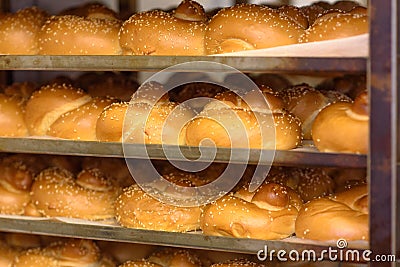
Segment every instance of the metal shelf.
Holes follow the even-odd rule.
[[[88,223],[76,221],[72,223],[61,221],[54,219],[24,219],[21,215],[19,219],[14,216],[8,218],[0,217],[0,231],[15,232],[79,238],[83,238],[100,240],[126,242],[156,245],[203,249],[252,254],[256,254],[260,250],[267,246],[269,251],[273,250],[277,251],[282,250],[288,251],[295,250],[300,253],[305,250],[309,251],[314,250],[318,258],[322,252],[330,247],[336,248],[336,243],[320,242],[309,240],[304,240],[292,237],[282,240],[265,240],[211,236],[204,235],[200,232],[184,233],[179,233],[126,228],[113,225],[102,225],[91,222]],[[368,241],[356,241],[349,242],[347,247],[343,250],[343,254],[348,250],[357,250],[361,256],[363,251],[368,248]]]
[[[114,157],[124,157],[124,151],[121,143],[106,142],[51,139],[17,138],[0,138],[0,152],[20,153],[55,154],[81,156]],[[358,154],[328,153],[319,152],[314,148],[302,148],[286,151],[275,151],[274,161],[273,165],[295,166],[304,165],[308,166],[333,167],[349,167],[359,168],[367,166],[367,156]],[[143,158],[176,160],[179,159],[180,152],[188,159],[192,160],[199,159],[201,155],[200,151],[197,147],[179,146],[146,145],[147,155],[144,155],[140,149],[135,149],[135,147],[139,148],[139,144],[129,144],[130,157],[139,159]],[[232,153],[231,149],[223,148],[218,148],[216,152],[215,157],[211,159],[215,162],[245,163],[258,164],[261,152],[274,153],[271,151],[263,151],[255,149],[251,149],[247,158],[247,150],[242,149],[244,153]],[[213,148],[204,147],[201,151],[206,152]],[[268,164],[271,162],[260,162],[260,164]],[[205,158],[205,160],[210,160],[210,158]],[[236,151],[241,149],[235,149]]]
[[[205,61],[225,64],[244,72],[269,72],[302,73],[313,72],[313,76],[319,73],[334,72],[365,72],[367,67],[367,58],[318,58],[296,57],[243,57],[221,56],[40,56],[36,55],[32,56],[25,56],[3,55],[0,58],[0,69],[5,70],[66,70],[71,71],[75,70],[86,71],[105,71],[109,70],[122,71],[158,71],[177,64],[198,61]],[[193,69],[193,65],[191,66],[182,68],[182,71],[226,71],[226,69],[216,67],[211,70],[208,68],[203,70],[198,68]]]

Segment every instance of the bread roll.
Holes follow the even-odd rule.
[[[328,40],[338,39],[367,33],[369,32],[368,21],[368,16],[364,14],[354,13],[339,13],[334,14],[328,13],[320,17],[315,21],[313,25],[308,28],[302,36],[300,36],[299,41],[301,43],[321,41]]]
[[[206,18],[204,10],[198,3],[190,0],[184,0],[173,13],[156,10],[139,13],[133,15],[126,21],[122,25],[119,35],[119,40],[123,55],[204,55],[204,37],[206,26],[204,22]]]
[[[68,170],[57,168],[50,168],[41,172],[35,179],[32,189],[32,200],[36,207],[43,215],[51,217],[57,217],[55,216],[78,218],[92,220],[98,220],[112,218],[115,216],[114,211],[114,203],[119,193],[119,187],[115,186],[110,179],[106,178],[98,169],[91,169],[80,172],[76,179]]]
[[[276,110],[271,115],[271,109],[263,107],[264,102],[256,102],[251,100],[257,100],[249,93],[243,98],[248,98],[249,102],[255,110],[251,110],[245,101],[241,99],[234,94],[229,92],[220,94],[215,97],[218,101],[213,101],[206,105],[203,110],[186,125],[186,144],[191,146],[210,145],[210,140],[218,147],[243,147],[252,148],[275,149],[282,150],[295,148],[300,143],[301,137],[300,123],[296,117],[284,111]],[[264,101],[272,104],[270,98]],[[247,147],[244,139],[249,143]],[[269,106],[274,109],[274,104]],[[270,137],[275,135],[275,140]]]
[[[85,17],[70,15],[65,15],[61,16],[52,16],[46,20],[39,33],[39,54],[46,55],[119,55],[121,51],[118,40],[118,33],[121,26],[121,21],[114,19],[105,19]]]
[[[333,93],[325,91],[317,91],[312,87],[307,84],[299,84],[285,90],[280,93],[280,95],[285,103],[286,109],[300,119],[302,124],[302,131],[304,139],[311,139],[311,128],[315,118],[321,109],[327,105],[334,102],[343,101],[351,102],[351,99],[340,93]]]
[[[26,206],[31,200],[30,193],[31,186],[33,181],[33,174],[27,168],[24,164],[19,161],[10,161],[3,159],[0,162],[0,173],[2,173],[0,180],[0,214],[5,214],[22,215]]]
[[[97,245],[98,244],[102,251],[106,251],[110,255],[119,263],[121,264],[123,263],[128,264],[127,261],[131,261],[131,263],[139,264],[146,263],[148,261],[143,262],[142,260],[148,257],[156,248],[156,246],[152,245],[132,243],[119,242],[111,241],[97,241]]]
[[[125,141],[131,143],[162,144],[184,145],[184,126],[186,122],[193,118],[194,114],[191,110],[183,105],[179,105],[173,102],[161,103],[154,106],[141,102],[137,102],[130,105],[127,113],[128,119],[126,138]]]
[[[346,12],[350,12],[355,8],[361,6],[355,1],[349,1],[345,0],[347,1],[337,1],[333,3],[329,3],[325,1],[321,1],[316,3],[318,5],[329,11],[330,10]]]
[[[6,243],[1,240],[0,241],[0,267],[10,267],[14,261],[14,259],[18,256],[19,252],[18,250],[12,248]]]
[[[201,267],[202,264],[198,256],[190,251],[189,250],[173,248],[166,248],[157,251],[148,257],[149,261],[157,264],[164,267]]]
[[[366,75],[352,74],[347,74],[349,75],[344,75],[325,80],[325,81],[318,85],[317,84],[317,89],[324,90],[335,90],[340,92],[348,96],[352,99],[355,99],[357,95],[361,93],[366,90],[367,86]]]
[[[29,98],[33,92],[37,89],[37,85],[35,83],[31,82],[16,82],[8,86],[4,89],[4,94],[8,95],[9,96],[17,96],[25,100]]]
[[[120,265],[118,266],[121,267],[162,267],[161,265],[145,260],[139,260],[133,261],[135,260],[129,260],[131,261],[127,261]]]
[[[164,93],[164,89],[162,85],[150,82],[143,84],[135,94],[130,103],[124,103],[111,105],[104,110],[97,123],[97,127],[96,131],[97,137],[100,141],[121,141],[124,134],[124,142],[135,143],[158,144],[183,144],[184,140],[184,124],[188,121],[195,115],[190,109],[176,103],[169,101],[168,95]],[[123,133],[123,128],[125,128],[125,132]]]
[[[52,124],[63,114],[78,108],[92,100],[91,97],[85,93],[80,89],[67,85],[52,84],[43,86],[37,91],[35,91],[27,102],[26,107],[25,120],[31,135],[46,135],[48,132]]]
[[[309,27],[309,22],[307,16],[302,12],[301,8],[291,5],[285,5],[278,7],[277,10],[281,14],[287,17],[291,20],[297,24],[303,29],[305,30],[306,29]]]
[[[276,74],[267,73],[263,73],[261,74],[251,74],[250,78],[260,87],[263,86],[271,88],[274,92],[279,92],[291,86],[292,86],[292,84],[287,78],[282,75]]]
[[[303,14],[307,17],[309,26],[313,25],[317,18],[322,15],[325,11],[326,9],[318,3],[321,3],[319,2],[308,5],[306,5],[301,7],[301,10]]]
[[[133,228],[177,232],[185,232],[199,229],[199,223],[201,211],[201,207],[180,207],[166,204],[157,200],[143,191],[137,184],[124,189],[123,193],[117,198],[115,211],[117,221],[123,226]]]
[[[91,101],[73,110],[67,112],[61,115],[50,127],[47,131],[48,135],[56,137],[65,139],[84,140],[90,140],[92,141],[97,140],[96,133],[96,127],[97,121],[101,113],[105,108],[117,100],[105,97],[94,97]]]
[[[366,184],[367,176],[367,172],[366,168],[332,168],[328,170],[327,169],[328,174],[333,178],[335,185],[335,193],[339,193],[343,191],[345,191],[355,186],[359,185]]]
[[[369,129],[369,121],[368,98],[367,93],[361,93],[356,99],[354,103],[343,102],[339,102],[326,106],[316,117],[312,127],[312,137],[315,145],[321,152],[338,152],[349,153],[366,154],[368,151]]]
[[[314,168],[279,168],[278,170],[274,169],[276,171],[270,171],[267,177],[267,181],[278,183],[289,187],[296,191],[304,202],[307,202],[311,200],[319,197],[323,197],[329,195],[333,193],[335,189],[335,183],[333,179],[322,169]]]
[[[322,198],[313,200],[303,206],[299,213],[296,223],[296,236],[302,238],[327,241],[328,240],[336,241],[339,239],[344,239],[348,241],[355,240],[369,240],[368,213],[368,189],[367,185],[361,185],[348,190],[329,198]]]
[[[125,117],[127,111],[129,106],[129,102],[123,102],[121,103],[114,103],[108,106],[103,110],[98,119],[96,123],[96,136],[97,140],[101,141],[110,142],[119,142],[122,140],[122,136]]]
[[[14,162],[20,162],[17,164],[20,164],[26,166],[26,170],[30,172],[35,176],[41,171],[48,167],[49,166],[45,155],[38,155],[32,156],[32,154],[28,154],[18,153],[19,154],[14,154],[8,155],[2,159],[6,164],[7,165],[12,165],[16,163]]]
[[[205,37],[206,54],[216,54],[256,49],[266,48],[297,43],[299,37],[304,31],[302,27],[290,18],[279,11],[265,6],[245,4],[241,4],[226,8],[219,11],[209,22]]]
[[[25,122],[24,118],[25,112],[25,103],[23,99],[17,96],[9,96],[0,93],[0,136],[5,137],[23,137],[28,135],[28,129]]]
[[[72,7],[64,10],[59,13],[58,15],[73,15],[83,17],[93,18],[104,19],[118,19],[118,14],[114,11],[106,6],[98,3],[86,3],[81,5]]]
[[[7,233],[5,236],[5,240],[9,246],[19,250],[20,251],[25,249],[37,247],[41,246],[41,241],[40,236],[36,235],[19,233]]]
[[[92,96],[96,96],[101,97],[110,96],[118,99],[122,101],[130,101],[133,95],[136,91],[138,89],[139,85],[134,79],[126,75],[121,74],[109,73],[105,73],[101,74],[92,74],[95,80],[90,82],[86,87],[81,86]]]
[[[75,156],[55,155],[48,155],[44,154],[46,155],[41,155],[43,159],[47,164],[47,167],[54,167],[63,169],[67,169],[70,172],[75,175],[79,173],[82,170],[81,165],[82,158],[79,156]]]
[[[229,260],[225,262],[217,263],[214,264],[209,267],[265,267],[266,265],[259,263],[254,262],[246,259],[236,259],[232,260]]]
[[[14,13],[5,14],[0,16],[0,54],[23,55],[36,55],[39,51],[38,40],[38,36],[40,29],[44,22],[47,16],[46,12],[43,11],[36,7],[30,7],[28,8],[22,9]]]
[[[109,259],[101,254],[101,252],[98,247],[93,241],[76,239],[77,240],[62,241],[53,243],[43,248],[30,249],[16,258],[13,266],[18,267],[45,266],[50,267],[86,266],[101,267],[115,267],[116,265]]]
[[[123,188],[131,185],[135,182],[129,171],[127,164],[124,159],[116,158],[108,158],[100,157],[102,158],[92,157],[86,157],[81,159],[81,163],[82,169],[90,169],[94,168],[98,169],[108,177],[113,177],[118,184]]]
[[[182,207],[180,201],[185,199],[184,192],[180,191],[181,195],[177,195],[175,190],[177,185],[183,188],[195,187],[205,185],[211,181],[192,173],[180,172],[176,171],[168,174],[165,174],[157,180],[153,181],[151,185],[151,189],[152,195],[146,194],[137,184],[124,189],[124,191],[118,198],[116,205],[116,213],[117,221],[122,225],[128,227],[157,230],[179,232],[185,232],[199,229],[199,220],[202,208],[201,206],[186,207]],[[156,194],[162,194],[162,199],[167,199],[171,204],[158,200],[161,198]],[[165,179],[170,183],[165,185]]]
[[[325,1],[319,1],[310,5],[302,6],[301,11],[305,14],[308,19],[309,25],[313,25],[316,20],[320,17],[328,13],[332,14],[345,13],[354,13],[367,14],[367,9],[361,6],[357,2],[353,1],[338,1],[334,3],[329,3]]]
[[[23,215],[25,216],[36,217],[43,217],[43,215],[38,209],[35,204],[31,201],[25,207]]]
[[[217,94],[227,90],[223,87],[215,84],[202,82],[191,82],[193,83],[188,83],[178,87],[169,92],[173,101],[180,103],[184,103],[184,102],[193,99],[197,99],[187,102],[186,104],[197,111],[201,111],[204,107],[209,101],[206,99],[199,99],[203,97],[206,98],[213,98]]]
[[[201,228],[204,234],[208,235],[227,236],[231,236],[239,238],[272,239],[280,239],[288,237],[294,233],[294,226],[298,211],[302,205],[302,201],[298,195],[291,189],[274,183],[267,183],[259,187],[255,192],[251,193],[245,189],[240,190],[233,195],[227,195],[206,206],[201,217]]]

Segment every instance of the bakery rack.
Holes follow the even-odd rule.
[[[217,56],[193,57],[143,56],[0,56],[0,69],[6,71],[20,70],[27,71],[37,70],[56,71],[101,71],[105,70],[126,71],[155,71],[181,63],[195,61],[211,61],[225,64],[244,72],[257,72],[309,74],[367,73],[370,102],[370,151],[368,155],[324,153],[307,150],[277,151],[274,164],[295,166],[367,167],[370,187],[370,241],[368,246],[374,255],[394,254],[400,260],[400,213],[397,205],[400,201],[400,143],[400,129],[398,104],[400,100],[398,86],[400,77],[397,67],[399,56],[398,47],[400,4],[395,0],[369,0],[370,23],[369,44],[370,49],[368,58],[250,57],[221,57]],[[0,231],[6,231],[78,237],[117,241],[154,244],[240,252],[254,254],[266,244],[271,248],[284,249],[315,249],[320,251],[330,245],[310,242],[292,242],[292,240],[268,241],[205,236],[194,233],[171,233],[122,228],[115,226],[107,226],[88,223],[70,223],[54,220],[35,220],[0,217]],[[21,138],[0,138],[0,152],[41,154],[43,153],[82,156],[115,157],[123,157],[122,146],[117,143]],[[150,157],[157,159],[166,159],[160,146],[150,145],[148,149]],[[190,158],[195,158],[200,154],[196,148],[182,147],[181,150]],[[229,152],[222,149],[217,154],[217,161],[225,162]],[[394,266],[395,263],[369,262],[370,266]],[[253,150],[250,159],[256,159],[259,152]],[[8,1],[3,0],[0,7],[8,8]],[[181,71],[192,71],[190,68]],[[143,155],[135,155],[139,158]]]
[[[300,253],[306,250],[311,250],[315,251],[317,257],[325,257],[321,252],[329,246],[334,247],[337,245],[333,242],[320,242],[306,241],[296,238],[287,238],[283,240],[272,240],[270,241],[262,240],[215,236],[205,236],[200,232],[178,233],[138,229],[132,229],[118,226],[112,222],[102,223],[81,220],[77,219],[57,218],[47,219],[30,217],[26,218],[22,216],[5,216],[0,218],[1,230],[10,229],[15,232],[42,234],[52,236],[59,236],[85,238],[110,241],[128,242],[146,244],[168,246],[173,246],[198,249],[205,249],[250,254],[255,254],[260,250],[267,246],[269,250],[295,250]],[[360,254],[369,247],[367,241],[355,241],[349,243],[347,248],[343,250],[344,252],[350,250],[358,251]]]
[[[332,74],[344,72],[358,73],[362,73],[366,71],[367,61],[365,58],[338,58],[334,57],[330,58],[288,57],[244,57],[222,56],[118,56],[35,56],[22,56],[0,55],[0,69],[5,70],[36,70],[91,71],[106,71],[111,69],[115,71],[158,71],[178,64],[197,61],[203,61],[214,62],[224,64],[237,69],[243,72],[262,72],[308,73],[310,72],[323,74],[328,73]],[[210,71],[210,69],[193,68],[193,64],[178,66],[183,71]],[[224,67],[213,66],[212,71],[226,71]],[[174,70],[178,71],[179,69],[175,67]]]
[[[39,153],[68,155],[72,156],[117,157],[121,158],[126,157],[141,159],[148,158],[162,160],[179,160],[181,152],[188,160],[194,160],[199,159],[203,152],[202,160],[222,163],[227,162],[235,163],[239,164],[248,162],[250,164],[270,164],[273,162],[260,161],[261,153],[274,153],[273,164],[284,166],[295,166],[304,165],[318,167],[334,167],[363,168],[367,167],[367,155],[357,154],[331,153],[320,153],[314,148],[309,147],[299,148],[287,151],[283,150],[278,151],[253,149],[235,149],[236,153],[232,153],[231,149],[225,148],[217,148],[216,153],[214,157],[203,155],[213,155],[214,148],[208,147],[202,147],[201,150],[197,147],[152,144],[146,145],[147,154],[143,155],[140,149],[143,145],[133,144],[124,144],[113,142],[79,141],[56,139],[13,138],[12,138],[0,138],[0,152],[27,153],[37,154]],[[129,151],[129,155],[124,153],[124,148]]]

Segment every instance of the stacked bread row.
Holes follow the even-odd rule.
[[[349,94],[339,91],[340,85],[330,86],[327,82],[320,85],[321,89],[317,89],[307,84],[285,84],[278,90],[263,85],[240,96],[236,93],[240,87],[227,76],[224,84],[232,88],[206,83],[188,83],[167,92],[164,86],[155,82],[148,82],[143,84],[137,94],[138,84],[130,78],[120,74],[92,75],[88,73],[80,77],[75,81],[61,77],[50,83],[37,88],[29,83],[17,83],[5,88],[0,96],[1,136],[19,137],[28,136],[48,136],[65,139],[138,143],[187,145],[191,146],[212,145],[219,147],[236,147],[286,150],[295,148],[302,145],[302,140],[313,140],[315,145],[320,151],[333,152],[368,153],[368,132],[369,114],[368,95],[358,87]],[[254,79],[257,83],[263,80],[259,77]],[[347,95],[355,96],[355,100]],[[82,90],[79,85],[87,90]]]
[[[133,228],[176,232],[201,231],[207,235],[218,235],[242,238],[271,239],[282,239],[294,235],[299,237],[320,240],[329,240],[337,238],[345,238],[349,240],[359,240],[368,239],[368,221],[367,190],[364,173],[336,174],[333,179],[322,169],[273,169],[266,178],[264,183],[254,192],[248,191],[249,182],[254,170],[250,166],[245,172],[241,183],[230,193],[210,203],[197,206],[182,206],[165,203],[146,193],[131,177],[121,161],[114,159],[102,159],[86,158],[81,162],[75,158],[46,156],[44,158],[19,155],[5,156],[1,161],[0,167],[4,175],[0,182],[0,213],[35,216],[79,218],[89,220],[116,220],[120,225]],[[170,182],[162,191],[164,196],[170,193],[175,185],[190,188],[207,185],[215,181],[226,168],[223,164],[213,165],[201,172],[195,174],[177,170],[164,161],[156,165],[163,178]],[[326,232],[319,228],[319,220],[324,220],[332,231]],[[145,170],[140,171],[139,163],[135,175],[144,175]]]
[[[323,2],[299,8],[294,6],[271,7],[267,6],[244,4],[222,9],[212,16],[208,15],[199,3],[189,0],[183,0],[177,8],[171,11],[155,10],[133,14],[128,20],[121,20],[115,12],[98,4],[88,4],[67,10],[57,15],[51,16],[36,7],[27,8],[11,14],[5,14],[0,17],[0,54],[41,55],[197,55],[215,54],[263,48],[347,37],[368,32],[368,21],[366,9],[351,1],[341,1],[333,5]]]
[[[119,266],[124,267],[132,266],[141,267],[149,266],[160,267],[176,267],[180,266],[195,267],[225,266],[229,266],[228,263],[242,265],[250,264],[255,267],[264,265],[255,262],[252,256],[235,253],[212,252],[208,253],[204,251],[196,250],[173,248],[163,248],[155,246],[125,243],[97,241],[78,239],[32,235],[28,234],[8,233],[2,233],[0,236],[0,266],[3,267],[34,267],[38,266],[55,267],[65,267],[69,266],[84,267],[90,266],[107,267],[115,267]]]

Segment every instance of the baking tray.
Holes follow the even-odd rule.
[[[239,56],[51,56],[35,55],[31,56],[5,55],[0,55],[0,69],[5,70],[50,70],[81,71],[158,71],[182,63],[200,61],[214,62],[228,65],[236,69],[244,72],[305,73],[313,72],[313,76],[319,73],[332,72],[353,72],[358,73],[365,72],[367,67],[367,61],[366,57],[348,57],[344,58],[336,57],[327,57],[323,58],[313,57],[275,57],[249,56],[245,57]],[[196,65],[190,64],[182,66],[182,69],[175,69],[182,71],[222,71],[226,72],[226,68],[215,66],[212,68],[202,69]]]
[[[82,141],[58,139],[12,138],[3,138],[0,138],[0,152],[47,154],[81,156],[110,157],[124,157],[124,149],[121,143],[111,142]],[[301,165],[306,166],[363,168],[367,166],[367,155],[358,154],[336,153],[330,153],[318,152],[312,145],[291,150],[285,151],[275,151],[273,164],[285,166],[297,166]],[[202,155],[198,147],[166,145],[163,146],[154,144],[146,145],[147,155],[142,154],[143,149],[135,149],[143,146],[136,144],[129,144],[130,157],[140,159],[146,158],[155,159],[179,160],[181,153],[189,160],[197,160]],[[230,148],[217,148],[215,156],[212,158],[203,157],[204,160],[216,162],[222,162],[260,164],[269,164],[272,162],[259,162],[261,153],[272,153],[272,151],[263,151],[258,149],[244,150],[242,154],[239,148],[233,154]],[[203,153],[214,148],[202,147],[202,153],[211,155],[213,153]]]

